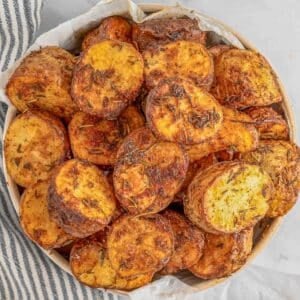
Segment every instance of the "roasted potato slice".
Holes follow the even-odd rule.
[[[83,40],[82,45],[82,50],[85,51],[91,46],[103,40],[115,40],[130,43],[131,41],[131,26],[129,22],[124,18],[120,16],[112,16],[104,19],[98,27],[93,29],[86,34]]]
[[[8,97],[12,103],[19,111],[23,112],[30,108],[37,108],[48,111],[58,116],[69,120],[76,111],[78,110],[70,95],[70,91],[72,75],[75,62],[75,57],[64,49],[52,46],[43,48],[41,50],[33,52],[25,58],[10,78],[6,88],[6,92]]]
[[[131,133],[125,140],[119,151],[118,159],[114,171],[113,177],[115,194],[124,209],[132,214],[151,213],[159,212],[168,206],[171,202],[175,194],[179,191],[180,187],[184,180],[188,165],[187,154],[175,143],[156,141],[149,129],[144,128],[140,128]]]
[[[20,209],[20,222],[24,231],[29,238],[45,249],[49,249],[61,247],[66,244],[70,243],[74,238],[62,230],[50,216],[48,212],[48,203],[47,196],[48,194],[49,180],[41,181],[33,185],[26,189],[21,198]]]
[[[132,37],[133,41],[137,46],[140,51],[147,50],[151,48],[155,48],[159,45],[163,45],[174,41],[181,40],[191,41],[200,43],[204,45],[206,44],[206,39],[207,35],[206,32],[200,30],[197,21],[195,20],[184,18],[173,19],[169,18],[163,19],[157,19],[149,20],[145,22],[138,24],[134,24],[132,30]]]
[[[214,60],[218,57],[223,53],[226,51],[227,51],[233,48],[232,46],[224,44],[221,44],[213,46],[208,49],[211,55],[213,56]]]
[[[4,146],[4,152],[7,170],[10,175],[17,184],[23,187],[27,187],[35,183],[40,180],[44,180],[48,178],[53,168],[68,158],[70,153],[68,138],[64,127],[60,120],[49,113],[44,111],[34,110],[27,111],[19,115],[13,120],[8,129],[5,137]]]
[[[230,275],[244,265],[248,256],[251,252],[253,243],[253,229],[249,228],[237,233],[231,234],[216,235],[208,233],[205,233],[205,241],[203,255],[196,264],[189,268],[189,269],[194,275],[203,279],[211,279],[224,277]]]
[[[146,216],[135,216],[125,215],[121,217],[113,223],[107,239],[108,253],[109,260],[113,268],[119,276],[130,279],[145,274],[152,274],[162,269],[168,262],[174,250],[174,238],[171,226],[167,220],[160,215],[154,214]]]
[[[172,210],[167,210],[162,214],[170,223],[173,231],[174,237],[174,251],[170,259],[164,268],[159,272],[162,274],[173,274],[181,270],[187,269],[189,267],[195,264],[200,258],[202,256],[204,244],[204,236],[201,230],[191,224],[189,220],[182,215]]]
[[[199,43],[187,41],[177,41],[156,48],[147,50],[143,52],[143,55],[145,63],[145,79],[146,85],[149,90],[155,87],[161,79],[165,79],[169,77],[175,77],[179,76],[191,80],[194,84],[207,90],[210,88],[213,81],[214,67],[213,60],[207,49]]]
[[[223,107],[223,123],[219,131],[211,138],[198,144],[192,145],[185,145],[185,148],[189,156],[190,161],[198,160],[205,156],[209,155],[208,154],[220,151],[225,150],[244,153],[252,150],[257,147],[259,138],[258,133],[255,127],[251,118],[247,114],[227,108]]]
[[[108,119],[114,119],[134,100],[138,94],[143,81],[143,73],[144,65],[142,57],[133,46],[127,43],[109,40],[105,40],[89,47],[82,55],[74,70],[72,85],[72,95],[75,102],[77,103],[81,110],[89,114]]]
[[[145,122],[143,115],[138,110],[135,106],[129,106],[120,116],[117,120],[107,120],[98,118],[98,117],[89,115],[83,112],[76,113],[69,125],[69,134],[73,155],[77,158],[83,159],[99,165],[114,165],[118,148],[126,135],[138,128],[144,126]]]
[[[107,179],[97,167],[87,162],[81,161],[77,159],[73,159],[66,162],[59,167],[51,180],[49,191],[49,210],[51,214],[57,221],[60,226],[67,232],[76,237],[82,238],[92,234],[100,230],[109,223],[115,212],[116,208],[116,203],[112,188],[109,184]]]
[[[287,123],[282,116],[278,113],[271,107],[252,107],[243,111],[246,113],[252,118],[257,129],[259,133],[260,139],[269,139],[288,140],[289,136],[289,131]]]
[[[161,80],[158,85],[148,93],[146,108],[146,115],[149,126],[156,136],[160,139],[185,144],[196,144],[206,140],[215,135],[222,125],[223,115],[222,106],[207,92],[188,81],[176,78]]]
[[[232,49],[222,53],[215,61],[215,84],[211,91],[214,96],[223,104],[231,107],[240,109],[252,106],[264,106],[282,101],[282,97],[276,77],[271,67],[264,57],[259,54],[250,50]]]
[[[269,207],[269,203],[273,190],[273,184],[271,178],[263,169],[258,166],[239,162],[222,162],[214,165],[203,171],[198,173],[194,178],[188,189],[188,196],[184,203],[184,207],[185,215],[196,225],[206,231],[214,234],[229,233],[233,233],[242,230],[247,227],[255,225],[260,219],[264,217]]]

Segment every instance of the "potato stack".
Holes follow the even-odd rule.
[[[229,45],[208,45],[207,33],[200,30],[196,21],[187,18],[150,20],[139,25],[118,15],[107,18],[84,36],[80,56],[76,57],[70,52],[55,46],[45,47],[28,55],[10,78],[6,91],[10,100],[20,112],[9,126],[5,139],[5,159],[8,172],[14,181],[24,190],[20,206],[20,224],[29,238],[45,249],[57,249],[68,258],[73,275],[81,282],[92,287],[132,290],[153,281],[154,276],[172,274],[187,269],[202,280],[228,276],[244,265],[252,250],[254,225],[266,218],[275,218],[286,214],[295,203],[300,185],[299,148],[290,141],[289,130],[281,105],[282,95],[276,78],[266,59],[254,51],[237,49]]]

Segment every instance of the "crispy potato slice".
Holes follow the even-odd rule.
[[[222,125],[223,115],[222,106],[207,92],[188,81],[176,78],[161,80],[158,85],[148,93],[146,108],[146,115],[148,123],[151,129],[157,137],[163,140],[171,141],[186,144],[197,144],[215,135]]]
[[[195,264],[200,258],[202,256],[204,244],[204,236],[201,230],[191,224],[189,220],[182,215],[172,210],[166,210],[162,215],[170,222],[174,235],[174,251],[170,259],[166,265],[161,271],[161,274],[173,274],[181,270],[187,269],[189,267]]]
[[[25,58],[13,74],[8,83],[6,88],[6,92],[8,97],[12,103],[19,111],[23,112],[29,108],[37,108],[48,111],[58,116],[69,120],[76,111],[78,110],[70,95],[70,91],[73,68],[75,63],[75,57],[64,49],[52,46],[43,48],[41,50],[33,52]]]
[[[120,147],[117,162],[115,166],[113,177],[115,193],[123,208],[132,214],[151,213],[159,212],[170,204],[175,194],[179,191],[180,187],[184,180],[188,165],[188,160],[184,151],[175,143],[156,141],[149,129],[141,128],[131,133],[124,141],[123,145]]]
[[[76,237],[82,238],[92,234],[100,230],[109,223],[115,212],[116,208],[116,203],[112,188],[109,184],[107,179],[97,167],[87,162],[81,161],[77,159],[73,159],[66,162],[59,167],[52,179],[49,189],[49,210],[52,215],[57,221],[60,226],[67,232]]]
[[[155,87],[161,79],[165,79],[169,77],[175,77],[179,76],[191,80],[194,84],[207,90],[210,88],[213,81],[214,67],[213,60],[207,49],[199,43],[187,41],[177,41],[156,48],[147,50],[143,52],[143,55],[145,63],[145,79],[146,85],[149,90]]]
[[[112,16],[106,18],[101,22],[99,26],[93,29],[86,34],[83,40],[82,45],[82,50],[85,51],[91,46],[103,40],[115,40],[130,43],[131,41],[131,26],[129,22],[124,18],[120,16]]]
[[[114,119],[135,99],[138,94],[143,81],[143,73],[144,65],[142,57],[133,46],[127,43],[109,40],[106,40],[93,45],[84,52],[74,70],[72,85],[72,95],[75,102],[77,103],[81,110],[89,114],[96,115],[103,118]]]
[[[214,96],[223,104],[231,107],[240,109],[249,107],[250,106],[264,106],[282,101],[282,97],[277,80],[271,67],[264,57],[259,54],[250,50],[232,49],[222,53],[215,61],[215,84],[211,91]]]
[[[145,125],[145,119],[135,106],[129,106],[120,116],[117,120],[106,120],[81,112],[76,113],[68,127],[71,146],[74,157],[89,161],[95,164],[102,165],[114,165],[118,148],[126,135],[127,135],[132,131]]]
[[[60,120],[49,113],[44,111],[32,110],[23,113],[17,116],[10,125],[5,136],[4,150],[6,165],[9,174],[17,184],[23,187],[27,187],[35,183],[40,180],[44,180],[48,178],[53,168],[68,158],[70,153],[68,138],[64,127]]]
[[[194,275],[203,279],[211,279],[223,277],[230,275],[244,265],[252,249],[253,243],[253,227],[234,234],[216,235],[208,233],[205,233],[205,242],[203,254],[197,263],[188,269],[194,274]]]
[[[174,250],[174,238],[172,229],[168,221],[160,215],[153,214],[146,216],[135,216],[125,215],[121,217],[113,223],[107,239],[108,253],[109,260],[113,268],[119,276],[126,278],[133,278],[145,274],[154,273],[162,269],[168,262]]]
[[[198,160],[207,155],[211,153],[217,152],[223,150],[229,150],[242,153],[250,151],[257,147],[259,138],[258,133],[255,127],[251,118],[247,114],[227,108],[223,107],[223,123],[220,129],[215,136],[201,143],[193,145],[186,145],[185,148],[189,156],[190,161]]]
[[[48,212],[48,203],[47,196],[48,194],[49,180],[45,181],[42,181],[30,186],[22,195],[20,206],[20,222],[24,231],[29,238],[45,249],[49,249],[61,247],[71,242],[74,238],[62,230],[50,216]]]
[[[233,48],[231,45],[221,44],[217,45],[216,45],[209,48],[208,50],[212,56],[213,56],[214,60],[220,56],[220,55],[226,51],[227,51]]]
[[[132,37],[133,41],[137,46],[140,51],[147,50],[151,48],[155,48],[159,45],[163,45],[174,41],[181,40],[191,41],[200,43],[205,45],[206,43],[207,34],[199,29],[199,26],[196,20],[184,18],[173,19],[169,18],[163,19],[155,19],[151,20],[138,24],[134,24],[132,30]]]
[[[188,197],[184,202],[184,208],[185,214],[194,224],[208,232],[216,234],[227,233],[233,233],[250,226],[254,226],[260,219],[264,217],[269,207],[269,201],[272,195],[273,189],[273,184],[269,175],[259,166],[247,164],[242,162],[224,162],[216,164],[202,172],[199,172],[193,180],[188,189]]]
[[[252,107],[243,111],[246,113],[252,118],[259,133],[260,139],[269,139],[288,140],[289,136],[289,131],[287,123],[282,116],[278,113],[271,107]]]

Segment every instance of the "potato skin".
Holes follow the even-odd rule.
[[[27,187],[35,183],[39,180],[44,180],[48,178],[54,168],[69,157],[70,153],[69,141],[64,126],[60,120],[46,111],[34,110],[30,110],[18,115],[10,125],[6,134],[4,144],[4,152],[7,169],[9,174],[17,184],[23,187]]]
[[[70,93],[72,74],[75,62],[75,57],[64,49],[52,46],[43,48],[39,51],[35,51],[28,55],[21,63],[11,77],[6,88],[6,93],[11,102],[19,111],[23,112],[28,109],[39,109],[46,110],[59,117],[69,120],[78,109],[71,98]]]
[[[48,203],[47,196],[48,194],[49,180],[41,181],[27,188],[22,195],[20,205],[20,223],[27,236],[33,241],[45,249],[49,249],[61,247],[71,242],[74,238],[62,230],[50,216],[48,212]]]
[[[77,159],[73,159],[66,162],[59,167],[51,179],[48,196],[48,206],[50,213],[61,227],[67,232],[76,237],[83,238],[96,232],[104,228],[109,223],[115,212],[116,208],[116,203],[112,188],[109,184],[107,179],[97,167],[87,162],[81,161]]]
[[[145,128],[141,128],[134,131],[126,137],[118,152],[118,159],[114,169],[113,178],[115,194],[124,209],[126,209],[130,214],[153,213],[161,211],[170,204],[175,194],[179,191],[180,187],[184,180],[188,165],[188,159],[184,151],[175,143],[157,141],[149,129]]]
[[[218,57],[223,53],[226,51],[227,51],[233,48],[231,45],[221,44],[213,46],[208,49],[211,55],[213,56],[214,60]]]
[[[82,111],[92,115],[107,119],[115,119],[128,105],[134,101],[138,94],[143,81],[143,75],[144,63],[141,55],[132,45],[123,42],[108,40],[104,40],[88,48],[87,51],[83,52],[75,68],[72,83],[72,97]]]
[[[222,125],[223,117],[223,113],[221,105],[208,93],[204,90],[192,84],[191,82],[177,78],[161,80],[155,88],[151,90],[147,97],[146,112],[146,117],[150,128],[159,139],[175,142],[183,144],[196,144],[208,139],[216,134]]]
[[[224,277],[230,275],[244,265],[248,256],[251,252],[253,243],[253,228],[249,228],[237,233],[221,235],[216,235],[209,233],[205,233],[205,241],[203,254],[197,263],[188,269],[196,276],[203,279],[211,279]]]
[[[206,48],[199,43],[187,41],[177,41],[152,49],[152,48],[143,52],[143,56],[145,64],[145,80],[146,86],[149,90],[155,87],[161,79],[165,79],[169,77],[175,77],[179,76],[185,79],[191,80],[194,84],[207,90],[209,90],[213,81],[214,70],[214,66],[212,57]]]
[[[282,97],[275,74],[266,60],[262,55],[250,50],[232,49],[222,53],[215,61],[215,84],[211,91],[212,93],[221,104],[234,108],[241,109],[253,106],[264,106],[282,101]]]
[[[137,45],[138,49],[142,52],[151,48],[155,48],[159,45],[167,44],[174,41],[181,40],[191,41],[200,43],[204,45],[206,44],[206,32],[201,31],[196,20],[180,18],[176,19],[167,18],[165,19],[155,19],[144,22],[140,24],[133,24],[132,37],[133,42]]]
[[[130,43],[131,41],[131,31],[132,31],[130,23],[124,18],[120,16],[112,16],[106,18],[101,22],[99,26],[93,29],[86,34],[83,40],[82,45],[82,50],[85,51],[91,46],[101,41],[106,39],[113,40]]]
[[[157,272],[165,266],[169,260],[174,250],[174,238],[172,229],[169,222],[163,217],[157,214],[150,214],[152,215],[136,216],[124,215],[113,223],[109,232],[107,240],[108,256],[112,266],[119,276],[129,279],[139,275],[153,273]]]
[[[168,209],[161,214],[170,222],[174,235],[174,251],[169,261],[165,267],[159,272],[162,274],[173,274],[181,270],[187,269],[189,267],[195,264],[200,258],[202,256],[204,244],[204,233],[195,226],[187,219],[182,215],[172,210]]]

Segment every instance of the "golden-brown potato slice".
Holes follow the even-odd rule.
[[[146,108],[146,115],[148,123],[151,129],[157,137],[163,140],[171,141],[186,144],[196,144],[208,139],[216,134],[222,125],[223,115],[222,106],[208,93],[204,90],[192,84],[192,82],[176,78],[161,80],[158,85],[148,93]]]
[[[135,216],[125,215],[121,217],[113,223],[107,239],[108,255],[110,262],[113,268],[119,276],[127,278],[133,278],[145,274],[154,273],[162,269],[168,262],[174,250],[174,236],[169,222],[160,215],[154,214],[146,216]]]
[[[241,153],[250,151],[256,148],[258,144],[258,133],[255,127],[251,118],[247,114],[227,108],[223,107],[223,121],[222,125],[220,129],[215,136],[208,140],[198,144],[192,145],[186,145],[185,148],[189,156],[190,161],[198,160],[207,155],[211,153],[217,152],[223,150],[230,150],[236,152],[241,152]]]
[[[282,116],[278,113],[271,107],[252,107],[243,111],[246,113],[254,120],[254,124],[258,131],[261,139],[272,139],[287,140],[289,137],[289,131],[287,123]]]
[[[216,98],[223,104],[235,108],[245,108],[251,106],[264,106],[281,101],[282,97],[277,80],[272,69],[264,57],[259,54],[250,50],[232,49],[222,53],[215,61],[215,84],[211,91]]]
[[[82,50],[85,51],[91,46],[101,41],[106,39],[113,40],[130,43],[131,41],[131,26],[128,21],[124,18],[120,16],[112,16],[104,19],[98,27],[88,32],[85,36],[82,43]]]
[[[184,40],[196,42],[206,45],[206,40],[207,34],[199,29],[199,26],[196,20],[184,18],[173,19],[169,18],[164,19],[155,19],[151,20],[138,24],[134,24],[132,30],[132,37],[133,41],[137,46],[139,50],[143,52],[143,51],[151,48],[155,48],[159,45],[163,45],[175,41],[180,40]]]
[[[227,51],[233,48],[232,46],[224,44],[218,44],[220,45],[216,45],[212,47],[211,47],[208,49],[211,55],[213,56],[214,60],[218,57],[223,53],[226,51]]]
[[[204,236],[201,230],[200,230],[195,226],[191,224],[189,220],[182,215],[176,212],[171,210],[167,210],[162,214],[170,223],[173,231],[174,237],[174,251],[169,261],[166,265],[161,271],[162,274],[172,274],[185,269],[195,264],[200,258],[202,256],[204,243]]]
[[[76,113],[68,126],[71,146],[74,157],[89,161],[99,165],[114,165],[118,148],[126,135],[127,135],[132,131],[143,126],[145,122],[143,115],[138,110],[135,106],[129,106],[120,116],[117,120],[106,120],[81,112]]]
[[[48,111],[58,116],[69,120],[76,111],[78,110],[70,95],[70,91],[73,68],[75,63],[75,57],[64,49],[52,46],[54,47],[45,47],[38,51],[33,52],[25,58],[13,74],[8,83],[6,88],[6,92],[8,97],[12,103],[21,113],[29,108],[37,108]]]
[[[251,228],[234,234],[216,235],[208,233],[205,233],[205,242],[203,254],[199,261],[189,269],[194,275],[203,279],[211,279],[223,277],[230,275],[244,265],[252,249],[253,241],[253,229]]]
[[[233,233],[250,226],[254,226],[260,219],[264,217],[269,207],[269,201],[272,195],[273,189],[273,184],[269,175],[262,169],[259,166],[247,164],[242,162],[222,162],[214,165],[203,171],[198,173],[194,178],[188,189],[188,197],[184,202],[184,210],[186,215],[194,224],[208,232],[217,234],[226,233]]]
[[[20,222],[23,229],[28,237],[45,249],[49,249],[61,247],[66,244],[71,242],[74,238],[62,230],[50,216],[48,212],[48,202],[47,197],[48,193],[49,181],[42,181],[30,186],[23,194],[21,198],[20,209]]]
[[[143,81],[143,73],[144,65],[142,57],[133,46],[127,43],[109,40],[105,40],[89,47],[82,55],[74,70],[72,85],[72,95],[75,102],[77,103],[81,110],[89,114],[96,115],[103,118],[111,119],[115,118],[135,99],[138,94]]]
[[[53,168],[69,157],[70,152],[68,139],[66,131],[60,120],[49,113],[37,110],[33,110],[22,113],[13,120],[8,129],[5,137],[4,150],[6,165],[8,172],[14,181],[19,185],[23,187],[27,187],[35,183],[39,180],[43,180],[48,178]]]
[[[180,187],[183,182],[188,166],[187,154],[175,143],[156,141],[149,129],[144,128],[140,128],[128,135],[120,149],[117,162],[115,166],[113,177],[115,194],[123,207],[125,209],[132,214],[151,213],[159,212],[169,205],[175,194],[179,191]]]
[[[177,41],[156,48],[147,50],[143,52],[143,55],[145,63],[145,77],[146,85],[149,90],[155,87],[161,79],[165,79],[169,77],[175,77],[179,76],[191,80],[196,85],[202,87],[207,90],[210,88],[213,80],[214,69],[213,60],[210,54],[204,46],[199,43],[187,41]]]
[[[97,167],[87,162],[74,159],[66,162],[59,167],[53,177],[49,189],[49,210],[52,215],[57,221],[60,226],[67,232],[76,237],[82,238],[92,234],[100,230],[109,223],[115,212],[116,208],[116,203],[112,188],[109,184],[107,179]]]

